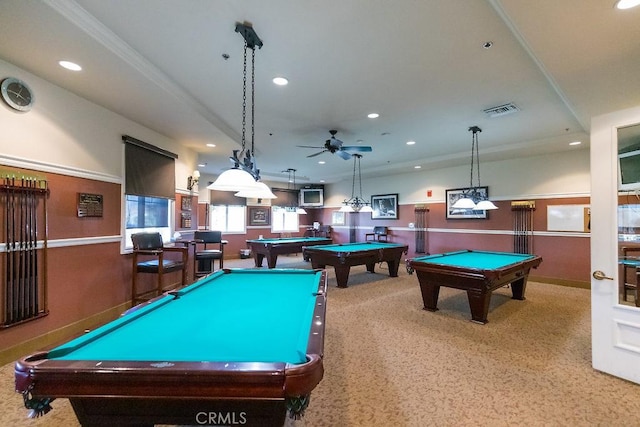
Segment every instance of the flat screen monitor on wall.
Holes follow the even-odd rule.
[[[620,153],[618,157],[619,187],[619,191],[631,191],[640,190],[640,150],[628,151],[630,152]]]
[[[302,188],[300,191],[300,200],[299,205],[305,207],[323,207],[323,189],[306,188]]]

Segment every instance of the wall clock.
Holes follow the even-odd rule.
[[[16,110],[24,112],[29,111],[33,105],[34,101],[34,95],[30,88],[22,81],[16,78],[10,77],[4,79],[0,85],[0,91],[2,99],[7,105]]]

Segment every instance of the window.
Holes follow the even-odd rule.
[[[125,162],[124,211],[124,241],[121,246],[125,252],[133,247],[131,237],[134,233],[143,232],[160,232],[165,242],[170,241],[174,227],[175,167],[175,161],[177,155],[129,136],[123,135]]]
[[[131,236],[136,233],[143,232],[152,232],[156,231],[161,233],[165,242],[170,241],[172,229],[170,226],[173,222],[171,213],[173,212],[173,200],[162,198],[143,196],[125,195],[125,231],[126,247],[131,249],[132,245]]]
[[[275,233],[288,232],[299,232],[299,226],[298,215],[295,208],[281,207],[272,207],[272,224],[271,231]]]
[[[246,217],[245,206],[237,205],[211,205],[210,224],[211,230],[217,230],[228,233],[246,233],[246,226],[245,221]]]

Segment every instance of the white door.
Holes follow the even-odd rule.
[[[592,362],[595,369],[640,384],[640,309],[635,304],[622,301],[620,297],[619,247],[618,224],[618,135],[620,129],[640,124],[640,107],[596,117],[592,120],[590,157],[591,161],[591,258],[592,340]],[[637,201],[640,206],[640,198],[635,195],[627,200]]]

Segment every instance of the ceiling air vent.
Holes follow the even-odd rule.
[[[483,110],[485,114],[492,118],[514,113],[519,111],[519,109],[516,105],[512,103],[506,104],[490,108]]]

